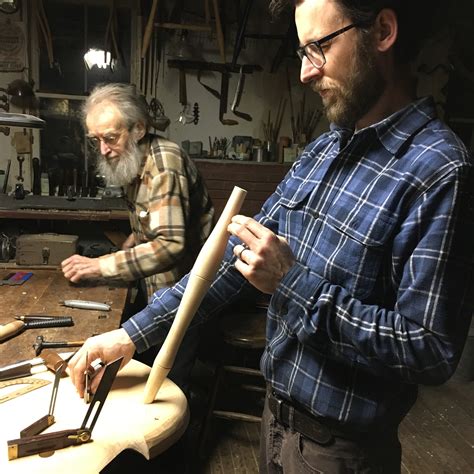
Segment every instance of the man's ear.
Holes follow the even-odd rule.
[[[391,9],[385,8],[380,11],[375,21],[376,49],[381,52],[385,52],[392,48],[398,37],[398,21],[395,12]]]
[[[135,126],[132,133],[134,137],[137,142],[141,140],[144,136],[146,132],[146,130],[144,125],[142,122],[138,122]]]

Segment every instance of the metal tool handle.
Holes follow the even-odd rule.
[[[89,310],[110,311],[111,307],[108,304],[91,301],[81,300],[65,300],[60,303],[65,306],[73,308],[85,309]]]
[[[29,437],[16,439],[7,441],[8,449],[8,459],[11,460],[39,453],[52,451],[74,445],[82,444],[91,441],[91,434],[89,430],[85,429],[71,429]]]

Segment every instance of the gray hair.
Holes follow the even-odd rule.
[[[119,83],[110,83],[108,84],[99,84],[94,88],[85,102],[82,111],[84,122],[90,112],[96,105],[108,103],[115,105],[119,111],[122,117],[124,126],[130,130],[134,128],[138,123],[142,123],[147,132],[150,125],[150,117],[148,111],[146,100],[142,95],[138,95],[134,85]]]

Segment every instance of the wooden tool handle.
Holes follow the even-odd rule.
[[[146,26],[143,38],[143,41],[141,53],[141,58],[145,58],[148,49],[152,34],[154,25],[154,20],[157,8],[158,0],[153,0],[153,1],[149,17]]]
[[[14,336],[15,335],[21,332],[25,326],[24,322],[20,320],[15,320],[15,321],[8,323],[4,325],[0,326],[0,342],[3,342],[4,340]]]
[[[50,349],[44,349],[41,354],[42,360],[43,358],[44,363],[48,368],[50,370],[54,373],[63,365],[64,361],[62,357],[56,352]]]
[[[189,279],[175,318],[165,341],[156,357],[145,388],[144,403],[151,403],[155,397],[172,366],[178,350],[187,328],[212,282],[223,258],[228,238],[227,228],[233,216],[238,213],[240,209],[247,192],[241,188],[235,187],[219,219],[209,237],[202,248],[190,273]]]

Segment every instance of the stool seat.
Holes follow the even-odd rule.
[[[256,349],[265,347],[266,311],[256,311],[247,313],[231,313],[223,317],[220,325],[220,329],[225,343],[233,346]]]

